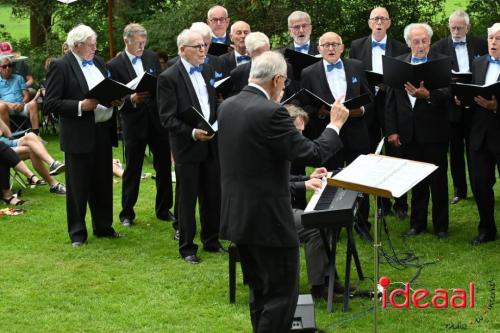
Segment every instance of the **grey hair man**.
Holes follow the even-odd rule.
[[[298,52],[309,54],[313,55],[318,53],[316,45],[310,41],[312,30],[311,18],[308,13],[301,11],[293,11],[289,16],[287,21],[288,23],[288,31],[289,35],[293,38],[293,42],[288,48],[292,49]]]
[[[211,30],[212,40],[215,43],[230,44],[230,40],[227,32],[230,22],[227,9],[219,5],[217,5],[210,8],[207,13],[207,22]]]
[[[320,165],[342,147],[337,133],[348,117],[348,111],[337,101],[331,109],[329,126],[316,141],[308,141],[295,127],[291,118],[284,107],[277,103],[283,91],[287,70],[286,62],[281,54],[268,50],[253,60],[250,73],[249,84],[240,94],[224,101],[218,110],[219,132],[219,157],[221,168],[222,202],[221,213],[221,237],[232,241],[238,247],[243,273],[250,290],[250,313],[254,332],[290,332],[298,295],[299,262],[298,237],[295,228],[289,192],[289,169],[291,160],[300,159],[311,165]]]

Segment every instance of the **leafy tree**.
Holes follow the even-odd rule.
[[[500,2],[497,0],[471,0],[466,10],[471,18],[471,25],[472,33],[477,36],[486,38],[487,34],[487,29],[495,23],[500,21]]]

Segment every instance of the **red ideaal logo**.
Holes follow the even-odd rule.
[[[423,288],[414,290],[410,295],[410,283],[408,282],[404,284],[404,288],[399,288],[390,292],[389,297],[389,302],[393,308],[410,308],[410,300],[414,307],[422,309],[431,306],[437,309],[448,308],[450,304],[452,308],[467,308],[467,298],[468,300],[468,307],[474,308],[475,302],[475,284],[471,281],[469,284],[469,290],[458,288],[452,289],[450,298],[449,291],[445,289],[439,288],[435,289],[433,293],[427,289]],[[382,294],[382,308],[387,308],[387,292],[386,288],[391,282],[388,277],[381,277],[379,280],[379,284],[383,287]],[[397,303],[395,299],[397,295],[401,295],[405,301],[401,303]],[[430,302],[424,300],[431,295],[432,295]]]

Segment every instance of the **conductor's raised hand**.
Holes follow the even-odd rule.
[[[342,104],[343,100],[343,98],[338,98],[332,106],[331,110],[330,111],[330,124],[338,128],[339,129],[342,127],[349,117],[349,110]]]
[[[94,99],[84,99],[81,104],[81,110],[85,112],[89,112],[94,110],[97,106],[98,104],[98,100]]]
[[[209,136],[207,131],[200,129],[195,129],[195,133],[194,135],[197,141],[207,141],[211,140],[214,136],[215,134],[210,135]]]

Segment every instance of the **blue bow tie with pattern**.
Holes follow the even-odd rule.
[[[132,59],[132,64],[135,65],[139,59],[140,61],[141,59],[142,58],[137,56]]]
[[[238,64],[239,63],[243,61],[250,61],[250,57],[246,55],[241,55],[243,56],[237,56],[236,61],[237,59]]]
[[[294,47],[295,51],[300,52],[304,51],[308,51],[309,49],[309,44],[305,44],[301,46],[296,47],[298,46],[296,46]]]
[[[226,40],[226,38],[224,37],[219,37],[221,38],[216,37],[212,37],[212,42],[215,43],[225,44]]]
[[[379,47],[383,50],[387,49],[386,48],[386,43],[382,43],[374,41],[373,40],[371,44],[372,48]]]
[[[489,63],[493,64],[500,65],[500,59],[496,60],[492,57],[491,57],[488,59]]]
[[[464,41],[460,41],[456,42],[453,42],[453,46],[454,48],[461,45],[466,45],[466,42]]]
[[[426,63],[428,59],[427,58],[427,57],[420,58],[414,57],[412,57],[411,62],[413,64]]]
[[[203,69],[203,66],[201,65],[199,66],[195,66],[191,67],[190,72],[189,71],[190,75],[196,72],[197,72],[201,73]]]
[[[330,72],[334,69],[342,69],[343,67],[342,62],[340,61],[335,64],[328,64],[327,67],[327,71]]]
[[[82,60],[82,66],[84,67],[88,65],[90,66],[95,64],[94,63],[93,60]]]

